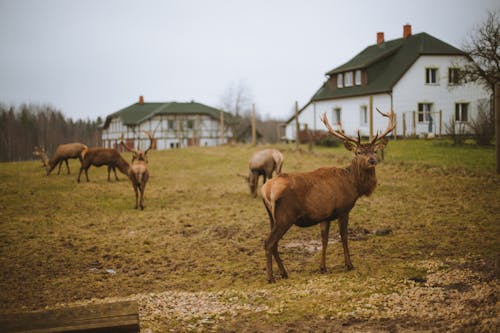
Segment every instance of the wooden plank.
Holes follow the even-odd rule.
[[[131,301],[125,302],[98,304],[53,310],[24,313],[19,313],[0,315],[0,332],[11,333],[38,333],[75,332],[88,333],[107,332],[134,333],[140,331],[137,302]]]

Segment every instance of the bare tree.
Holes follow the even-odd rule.
[[[493,94],[495,83],[500,83],[500,11],[492,11],[488,13],[487,20],[475,29],[463,45],[463,49],[467,56],[473,61],[465,64],[461,69],[462,79],[468,82],[477,82],[486,86]]]
[[[250,110],[252,105],[253,101],[251,90],[246,83],[242,80],[231,83],[221,97],[220,102],[220,108],[226,111],[231,113],[236,116],[240,116],[244,112]]]

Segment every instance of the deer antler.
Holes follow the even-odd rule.
[[[383,116],[389,118],[389,122],[387,128],[380,136],[378,132],[370,142],[370,144],[373,144],[381,140],[391,132],[393,131],[396,126],[395,115],[394,111],[391,109],[390,113],[385,113],[381,112],[378,108],[376,108],[377,112]]]
[[[150,144],[146,151],[144,152],[145,156],[152,147],[153,145],[153,141],[154,131],[152,135],[150,132],[146,131],[143,132],[148,136],[150,140]],[[156,132],[156,129],[155,130]]]
[[[330,134],[344,141],[345,142],[350,142],[354,144],[359,146],[360,142],[360,134],[358,130],[358,140],[356,140],[338,131],[333,130],[333,129],[329,123],[327,118],[326,113],[323,113],[321,119],[324,124],[327,128]]]
[[[136,153],[136,150],[134,149],[129,148],[125,143],[124,141],[124,137],[123,133],[121,133],[120,142],[121,145],[128,151],[134,153]]]

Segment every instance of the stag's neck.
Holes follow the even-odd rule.
[[[356,160],[352,160],[354,161],[349,166],[345,168],[346,172],[351,178],[352,182],[358,193],[359,197],[364,195],[369,196],[375,189],[377,182],[375,168],[365,169],[360,167]]]

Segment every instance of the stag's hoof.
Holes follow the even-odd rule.
[[[288,279],[288,275],[287,272],[282,272],[281,275],[282,279]]]
[[[346,266],[346,270],[349,271],[354,269],[354,266],[351,264],[347,264]]]
[[[320,273],[322,274],[326,274],[327,272],[327,271],[326,267],[320,267]]]

